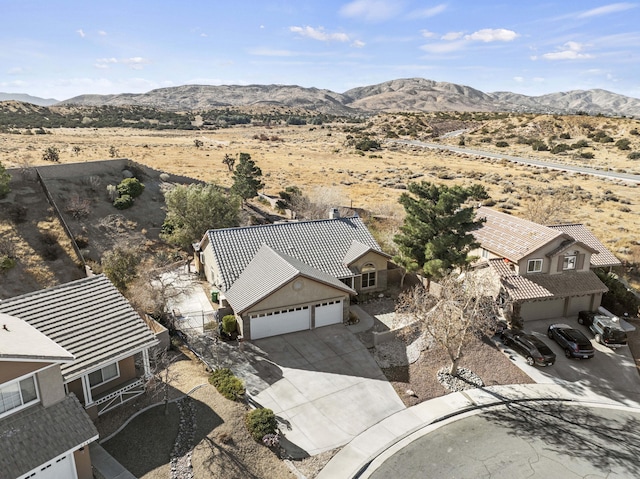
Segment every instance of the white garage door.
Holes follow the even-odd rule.
[[[283,334],[310,329],[310,309],[308,305],[304,307],[293,308],[286,310],[272,312],[251,317],[251,339],[253,340]]]
[[[22,478],[47,479],[74,479],[77,477],[72,456],[68,455],[50,463],[43,465],[27,474]]]
[[[325,302],[315,305],[315,327],[320,327],[329,325],[342,323],[343,319],[343,307],[342,300],[337,300],[333,301]]]
[[[554,299],[556,300],[537,301],[533,301],[522,304],[520,313],[523,320],[529,320],[546,319],[559,318],[563,316],[564,308],[564,299]]]

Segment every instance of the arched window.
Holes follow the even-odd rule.
[[[362,267],[361,271],[362,275],[361,276],[362,280],[361,282],[362,288],[370,288],[376,286],[376,270],[374,264],[368,263]]]

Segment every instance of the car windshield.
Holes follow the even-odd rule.
[[[530,338],[532,344],[536,347],[541,354],[544,355],[552,354],[552,352],[550,348],[543,342],[537,338],[533,337]]]

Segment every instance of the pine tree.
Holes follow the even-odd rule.
[[[10,184],[11,176],[6,171],[5,167],[0,162],[0,198],[5,197],[11,191]]]
[[[238,163],[234,171],[233,176],[234,182],[232,187],[232,191],[246,201],[248,199],[257,196],[259,190],[264,187],[264,183],[261,182],[262,172],[260,168],[255,163],[247,153],[240,153]]]
[[[468,199],[480,200],[489,197],[482,185],[474,185],[467,187],[438,185],[424,181],[420,183],[412,183],[408,185],[408,193],[403,193],[399,200],[407,213],[400,233],[394,239],[402,255],[415,260],[428,279],[440,277],[455,267],[465,268],[471,261],[467,254],[478,246],[471,232],[480,225],[481,221],[475,219],[475,209],[471,206],[462,207]]]

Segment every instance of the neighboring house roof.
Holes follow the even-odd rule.
[[[156,344],[157,340],[140,316],[136,313],[126,299],[104,275],[97,275],[47,289],[0,301],[0,312],[15,316],[24,320],[75,356],[75,361],[61,366],[64,381],[69,382],[87,372]]]
[[[279,252],[266,245],[262,245],[254,257],[230,289],[225,293],[225,297],[235,312],[241,313],[284,285],[299,276],[303,276],[308,278],[334,287],[354,295],[355,291],[334,277],[312,267],[295,258]]]
[[[216,259],[218,274],[222,281],[218,286],[223,291],[227,291],[239,277],[263,244],[336,278],[344,278],[354,276],[344,262],[354,240],[376,252],[386,256],[367,228],[359,217],[331,219],[285,223],[213,230],[209,230],[206,234]]]
[[[362,257],[374,249],[356,240],[353,240],[343,259],[344,265],[348,266]],[[377,250],[375,250],[376,253],[386,255],[384,256],[391,257]]]
[[[2,313],[0,313],[0,360],[31,361],[58,363],[73,362],[74,356],[52,340],[25,321],[14,316]]]
[[[516,262],[557,238],[565,234],[561,231],[552,229],[542,225],[485,207],[480,207],[476,212],[476,219],[486,219],[479,228],[473,231],[473,235],[483,248],[496,254]]]
[[[598,267],[619,266],[621,263],[615,255],[605,247],[591,231],[587,227],[582,224],[561,224],[559,225],[548,225],[549,228],[560,231],[567,234],[576,240],[590,247],[596,252],[591,255],[590,263],[592,267]]]
[[[0,469],[2,477],[18,477],[61,455],[98,439],[98,431],[75,396],[71,394],[64,399],[46,408],[39,404],[28,408],[0,420]]]
[[[548,299],[556,297],[560,298],[605,292],[609,290],[593,271],[579,272],[564,272],[560,274],[536,274],[521,276],[516,273],[501,259],[493,259],[488,261],[492,269],[498,273],[501,283],[508,291],[511,298],[516,301],[538,299]]]

